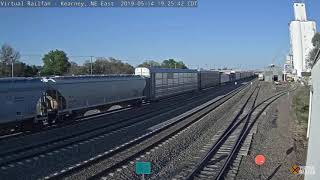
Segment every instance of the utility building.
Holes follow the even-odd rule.
[[[304,3],[294,3],[294,12],[295,20],[291,21],[290,26],[289,24],[290,34],[291,48],[293,61],[294,73],[299,77],[301,77],[302,72],[310,72],[310,70],[307,66],[306,59],[308,57],[309,53],[313,48],[312,41],[312,39],[316,32],[316,23],[313,21],[308,21],[307,18],[306,10],[305,5]]]
[[[265,81],[270,82],[278,81],[282,81],[283,79],[283,72],[281,67],[277,66],[276,66],[273,64],[271,64],[271,65],[265,68],[264,73],[264,77]]]

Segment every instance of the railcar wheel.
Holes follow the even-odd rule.
[[[7,127],[0,127],[0,136],[2,136],[10,134],[13,132],[12,129],[13,128]],[[14,129],[13,127],[14,131],[16,131],[15,127]]]
[[[48,113],[47,121],[48,125],[51,125],[56,123],[59,118],[56,112],[52,112]]]

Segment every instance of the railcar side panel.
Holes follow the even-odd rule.
[[[240,72],[236,72],[235,74],[236,76],[236,80],[238,80],[242,77],[240,77]]]
[[[101,105],[114,103],[127,101],[137,99],[143,99],[143,92],[146,85],[146,82],[144,78],[136,76],[134,77],[120,77],[111,77],[105,76],[107,77],[95,77],[62,79],[58,78],[54,79],[56,82],[50,82],[50,84],[54,89],[58,90],[62,97],[65,98],[66,104],[65,110],[73,110],[87,108],[96,106]]]
[[[200,71],[198,72],[199,74],[199,88],[202,89],[203,89],[215,86],[220,84],[220,75],[219,71]]]
[[[0,123],[10,123],[26,119],[35,117],[37,114],[37,105],[42,95],[43,91],[45,91],[45,87],[41,79],[20,78],[6,79],[1,79],[0,82]]]
[[[152,100],[160,99],[161,98],[190,91],[194,91],[198,89],[198,75],[196,70],[178,69],[151,68],[136,68],[135,73],[137,75],[142,75],[150,78],[150,85],[149,89],[150,91],[150,95],[149,99]]]
[[[233,82],[234,81],[236,80],[236,74],[233,72],[232,72],[228,74],[229,76],[229,80]]]
[[[230,82],[230,75],[229,74],[221,73],[220,74],[220,82],[221,84],[224,83]]]

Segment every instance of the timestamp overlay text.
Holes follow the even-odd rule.
[[[188,8],[194,8],[198,7],[198,0],[0,0],[0,8],[43,8],[47,7],[47,8],[51,7],[72,8],[108,8],[117,7],[115,8],[123,7],[125,8],[146,7],[150,8],[155,7],[165,7]]]

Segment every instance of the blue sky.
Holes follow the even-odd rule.
[[[147,60],[160,60],[171,58],[183,61],[191,67],[219,67],[223,66],[234,67],[256,68],[272,63],[274,58],[277,64],[281,63],[289,49],[289,39],[288,24],[293,18],[292,0],[270,0],[266,1],[258,0],[199,0],[199,7],[190,9],[174,8],[99,8],[95,9],[67,8],[47,8],[37,9],[33,8],[25,9],[4,8],[0,9],[0,44],[7,43],[13,46],[23,55],[21,60],[30,64],[42,64],[41,55],[53,49],[63,50],[69,55],[71,60],[81,63],[87,58],[72,56],[96,56],[113,57],[124,60],[135,65]],[[320,22],[320,0],[306,0],[308,18]]]

